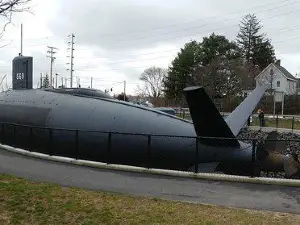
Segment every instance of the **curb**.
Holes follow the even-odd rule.
[[[83,160],[77,160],[73,158],[64,157],[56,156],[52,156],[42,153],[32,152],[25,150],[5,145],[0,144],[0,148],[11,152],[27,156],[48,160],[76,165],[92,167],[94,168],[107,169],[121,171],[142,173],[149,174],[170,176],[174,177],[189,178],[206,180],[219,181],[223,181],[236,182],[258,184],[277,185],[281,186],[300,187],[300,180],[294,179],[271,178],[267,178],[255,177],[254,178],[243,176],[229,175],[206,173],[198,173],[179,171],[159,169],[149,169],[141,167],[130,166],[124,165],[108,164],[99,162]]]

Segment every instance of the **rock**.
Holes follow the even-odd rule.
[[[280,133],[278,139],[286,142],[287,146],[287,149],[283,149],[282,153],[285,154],[296,154],[299,159],[300,155],[300,135],[293,133]],[[251,140],[247,140],[248,139],[253,139],[262,140],[266,138],[268,134],[268,132],[247,130],[247,128],[243,128],[237,136],[239,140],[243,139],[247,139],[245,140],[241,140],[245,142],[251,143]],[[263,177],[284,178],[285,174],[284,172],[268,172],[270,173],[265,172],[261,172],[261,176]]]

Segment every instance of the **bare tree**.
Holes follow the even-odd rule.
[[[258,76],[261,71],[260,71],[259,67],[255,65],[250,61],[243,61],[239,67],[238,68],[238,73],[239,73],[241,78],[242,88],[244,90],[252,90],[254,89],[256,85],[255,81],[255,77]]]
[[[270,70],[264,74],[262,75],[263,76],[258,78],[258,84],[261,85],[266,85],[268,89],[267,88],[267,93],[271,94],[272,96],[274,93],[275,89],[273,85],[273,83],[276,77],[276,73],[274,73],[274,69],[272,68],[270,68]]]
[[[144,82],[144,83],[143,87],[137,87],[139,88],[141,92],[143,92],[149,97],[155,97],[153,98],[161,97],[163,93],[163,80],[167,73],[167,70],[158,67],[154,67],[154,66],[147,69],[141,74],[140,79],[140,80]]]
[[[269,71],[267,71],[259,77],[258,78],[257,82],[259,86],[260,86],[264,85],[268,87],[267,88],[266,93],[272,96],[273,96],[273,115],[275,116],[276,103],[275,100],[275,88],[273,83],[276,78],[277,75],[276,74],[274,71],[275,70],[271,67]]]
[[[143,86],[137,85],[135,92],[139,98],[144,99],[145,99],[149,96],[147,96],[147,92],[144,84]]]
[[[216,98],[226,96],[234,95],[241,92],[241,78],[239,72],[240,62],[238,59],[234,60],[234,59],[230,60],[222,56],[218,56],[213,59],[208,65],[198,67],[194,75],[197,83],[205,87],[208,93],[211,97]]]
[[[8,25],[11,23],[12,16],[14,13],[25,12],[29,12],[30,6],[28,6],[31,1],[32,0],[0,0],[0,16],[5,18],[5,23],[0,34],[0,39],[2,38]],[[0,46],[2,47],[6,46],[5,44],[4,46]]]

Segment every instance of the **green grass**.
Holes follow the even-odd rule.
[[[273,224],[300,224],[300,219],[296,215],[239,209],[176,202],[160,200],[155,198],[137,197],[132,197],[123,195],[91,191],[62,187],[45,183],[33,182],[18,178],[6,175],[0,175],[0,225],[15,224],[28,224],[32,225],[39,224],[88,224],[90,225],[97,224],[189,224],[217,225],[236,224]]]
[[[270,118],[265,118],[266,126],[269,127],[274,127],[283,128],[292,129],[292,128],[293,120],[291,119],[284,119],[278,118],[278,122],[277,124],[276,119]],[[296,120],[294,120],[294,127],[293,129],[298,130],[300,130],[300,121]],[[258,118],[253,118],[253,120],[251,126],[259,126],[259,122]]]
[[[278,123],[277,125],[276,118],[265,118],[266,127],[272,127],[277,128],[275,127],[281,128],[292,129],[293,120],[291,119],[286,119],[278,118]],[[293,129],[298,130],[300,130],[300,121],[299,121],[295,119],[294,121],[294,125]],[[253,119],[251,125],[252,126],[259,126],[259,121],[257,117],[253,117]],[[184,119],[191,120],[191,118],[188,114],[188,116],[185,116]],[[182,118],[182,116],[178,115],[177,116]]]

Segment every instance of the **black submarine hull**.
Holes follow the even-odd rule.
[[[27,90],[8,91],[0,94],[0,123],[22,124],[23,127],[7,125],[1,127],[1,133],[4,134],[1,141],[21,148],[30,149],[43,153],[69,157],[74,157],[89,160],[119,164],[167,169],[188,170],[197,163],[204,163],[226,161],[235,161],[241,164],[251,162],[251,146],[243,143],[243,149],[229,147],[229,149],[203,145],[196,141],[196,133],[192,122],[175,117],[157,110],[110,98],[85,96],[76,96],[44,89],[31,89]],[[198,144],[198,155],[195,149]],[[33,126],[42,128],[29,128]],[[50,130],[43,127],[54,128]]]
[[[253,174],[255,160],[260,169],[267,167],[272,170],[279,165],[286,173],[290,177],[300,173],[300,162],[288,156],[273,157],[272,150],[261,144],[259,149],[254,145],[239,141],[236,136],[245,123],[266,90],[266,86],[256,87],[250,95],[224,120],[203,87],[194,86],[183,89],[193,122],[182,119],[155,109],[126,102],[115,99],[100,90],[80,88],[62,88],[32,89],[33,73],[33,58],[21,55],[14,58],[12,64],[12,79],[13,89],[0,94],[0,139],[2,143],[24,149],[48,154],[109,163],[156,168],[190,171],[197,167],[199,172],[221,172],[229,174],[246,175]]]

